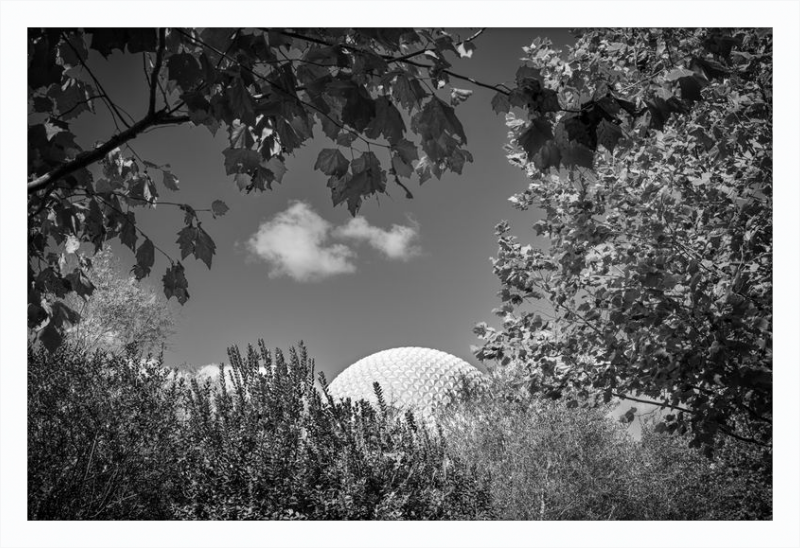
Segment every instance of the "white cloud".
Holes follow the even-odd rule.
[[[418,238],[418,226],[392,225],[391,229],[387,230],[371,225],[362,216],[351,219],[346,225],[340,227],[335,230],[336,236],[365,242],[381,252],[390,259],[406,260],[418,254],[420,249],[412,243]]]
[[[308,204],[301,202],[295,202],[286,210],[278,214],[272,219],[261,224],[258,230],[247,242],[248,249],[271,266],[270,277],[288,276],[298,281],[317,281],[338,274],[355,272],[356,268],[352,260],[355,255],[351,249],[342,244],[325,245],[332,225],[312,210]]]
[[[347,244],[331,242],[332,239],[345,239],[355,242],[364,242],[379,251],[389,259],[406,260],[420,252],[414,244],[418,236],[418,226],[392,225],[391,229],[387,230],[371,225],[362,217],[357,217],[337,228],[321,217],[306,202],[293,202],[286,210],[277,214],[270,220],[263,222],[247,242],[247,248],[254,255],[270,265],[270,277],[287,276],[301,282],[318,281],[334,275],[356,272],[355,251]]]

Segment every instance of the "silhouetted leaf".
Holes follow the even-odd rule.
[[[223,216],[229,209],[227,205],[223,201],[219,200],[212,201],[211,207],[213,216],[217,217],[218,216]]]
[[[162,170],[162,182],[164,186],[168,189],[172,191],[179,191],[179,181],[172,172],[167,170]]]
[[[170,56],[167,60],[168,77],[173,80],[182,88],[187,91],[191,90],[202,77],[202,71],[200,63],[194,55],[187,53],[183,53]]]
[[[225,170],[228,175],[245,172],[251,172],[257,168],[261,160],[259,153],[250,149],[236,149],[228,148],[222,151],[225,158]]]
[[[166,273],[162,279],[165,295],[168,299],[174,296],[180,304],[184,304],[189,298],[188,287],[188,283],[186,279],[183,265],[179,262],[172,264],[167,270]]]
[[[598,143],[613,153],[618,141],[624,136],[619,126],[606,120],[602,120],[597,129],[597,135]]]
[[[501,92],[497,92],[493,98],[491,102],[492,108],[495,113],[509,113],[511,106],[507,95]]]
[[[530,161],[531,161],[545,143],[554,137],[549,123],[545,119],[537,118],[532,120],[528,128],[517,138],[517,142],[522,149],[526,152]]]
[[[385,97],[379,97],[375,102],[375,117],[365,129],[365,135],[369,138],[376,139],[381,133],[392,144],[398,142],[403,136],[406,128],[400,113],[390,100]]]
[[[152,242],[149,238],[146,238],[144,242],[141,244],[136,252],[136,264],[133,269],[134,274],[137,280],[140,280],[149,275],[154,262],[154,246]]]
[[[322,149],[319,154],[316,162],[313,168],[322,171],[325,175],[332,176],[341,177],[347,172],[350,163],[341,153],[338,149]]]

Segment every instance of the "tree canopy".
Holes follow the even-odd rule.
[[[223,150],[225,171],[243,193],[266,191],[283,179],[286,157],[310,140],[317,125],[331,144],[320,152],[314,167],[326,177],[334,205],[344,204],[354,216],[365,198],[384,193],[390,180],[412,196],[403,179],[416,178],[420,183],[449,171],[460,173],[472,157],[465,147],[468,138],[453,109],[473,92],[449,85],[452,78],[494,88],[452,72],[447,56],[471,57],[480,31],[462,40],[441,30],[383,29],[30,29],[28,46],[29,89],[28,171],[29,327],[38,328],[41,340],[51,349],[59,343],[64,324],[78,322],[78,314],[59,300],[68,294],[91,295],[93,285],[86,275],[89,257],[69,273],[58,267],[65,253],[77,253],[82,243],[100,250],[108,240],[117,239],[135,253],[134,273],[138,279],[150,275],[156,251],[162,252],[171,262],[162,278],[166,296],[185,304],[190,295],[182,261],[191,255],[211,267],[216,245],[201,223],[201,214],[224,215],[229,207],[219,200],[203,211],[178,202],[186,221],[177,238],[181,259],[173,258],[136,225],[135,207],[154,207],[161,192],[179,190],[179,174],[140,157],[126,145],[147,130],[180,123],[228,133],[229,146]],[[91,50],[105,57],[117,52],[141,56],[150,93],[141,99],[146,112],[138,121],[120,109],[107,94],[91,67]],[[70,126],[76,117],[93,113],[101,104],[110,111],[116,128],[110,128],[108,139],[89,151],[80,148]]]
[[[521,244],[505,222],[497,225],[499,248],[493,268],[501,283],[500,330],[481,324],[474,330],[484,341],[476,356],[506,364],[522,364],[530,390],[558,397],[567,391],[584,396],[594,394],[607,402],[615,397],[660,402],[668,412],[657,430],[682,433],[691,428],[695,443],[709,446],[719,432],[765,445],[771,444],[772,384],[772,31],[698,29],[630,30],[586,30],[564,58],[545,43],[534,43],[528,53],[526,73],[535,75],[531,86],[554,91],[560,104],[576,112],[554,113],[536,103],[523,119],[510,114],[506,120],[513,133],[508,159],[526,170],[532,183],[510,199],[520,209],[535,208],[545,216],[534,225],[535,233],[548,237],[549,250]],[[527,302],[549,302],[552,318],[528,309]]]

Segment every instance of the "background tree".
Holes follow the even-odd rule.
[[[221,200],[202,210],[183,203],[158,201],[161,189],[178,190],[178,177],[168,169],[138,157],[128,144],[148,129],[178,124],[205,126],[213,136],[222,127],[229,135],[229,147],[223,151],[226,171],[243,192],[264,191],[283,178],[286,157],[312,138],[313,127],[319,123],[332,146],[321,151],[315,166],[326,176],[334,204],[345,204],[354,216],[364,198],[386,192],[389,177],[408,195],[412,195],[401,179],[415,176],[421,183],[448,170],[458,173],[473,159],[465,148],[467,137],[453,107],[468,98],[472,91],[450,87],[449,97],[441,90],[453,77],[496,89],[451,72],[445,53],[469,58],[474,50],[473,36],[462,41],[440,30],[382,29],[31,29],[29,33],[29,160],[28,171],[29,327],[45,326],[39,337],[49,349],[56,347],[65,324],[78,322],[79,315],[59,299],[70,293],[91,294],[82,264],[66,273],[58,266],[62,258],[56,251],[73,242],[90,243],[99,251],[108,240],[117,238],[136,254],[135,276],[140,279],[150,274],[156,249],[171,261],[162,279],[166,296],[184,303],[190,296],[182,262],[189,254],[211,266],[216,245],[201,223],[201,214],[222,215],[229,209]],[[90,66],[91,49],[106,57],[116,50],[132,55],[141,55],[150,93],[141,99],[144,113],[138,120],[121,109],[109,97]],[[153,207],[157,203],[181,208],[186,226],[177,234],[181,260],[171,258],[136,225],[135,207]],[[91,150],[82,150],[69,126],[75,117],[92,112],[98,100],[109,110],[117,129],[109,129],[109,138]],[[419,142],[409,140],[407,123]]]
[[[550,240],[546,251],[518,243],[506,222],[498,224],[499,251],[493,267],[501,282],[500,331],[480,323],[475,332],[485,341],[476,356],[526,366],[529,389],[557,397],[568,389],[605,400],[645,398],[661,402],[668,412],[656,431],[692,432],[694,445],[704,444],[708,450],[718,433],[771,446],[772,388],[772,41],[771,30],[650,29],[585,31],[564,59],[545,42],[534,42],[517,77],[523,89],[537,90],[536,101],[527,101],[527,117],[506,116],[514,135],[508,159],[524,168],[532,181],[527,189],[510,199],[520,209],[535,207],[544,214],[533,229]],[[549,320],[525,308],[529,301],[546,301],[553,309]],[[497,110],[508,111],[509,104],[498,95]],[[557,103],[572,111],[552,112]]]
[[[93,255],[88,275],[95,290],[91,294],[82,298],[73,293],[64,298],[65,304],[79,313],[82,321],[66,330],[67,340],[82,349],[93,350],[101,349],[111,352],[120,352],[129,344],[136,342],[139,349],[145,354],[149,352],[157,353],[166,347],[169,339],[174,333],[174,318],[168,302],[163,296],[131,274],[123,271],[117,258],[107,248]]]

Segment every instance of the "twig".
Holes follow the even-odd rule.
[[[150,84],[150,93],[148,114],[151,115],[155,114],[157,84],[161,67],[163,60],[163,55],[165,48],[165,29],[161,27],[158,31],[159,45],[156,54],[156,59]]]
[[[84,68],[92,79],[104,98],[107,106],[112,113],[112,120],[115,114],[127,128],[131,127],[121,114],[113,101],[105,90],[100,82],[95,76],[91,70],[81,58],[80,54],[67,38],[67,37],[63,31],[61,35],[62,40],[66,43],[80,61],[82,68]]]

